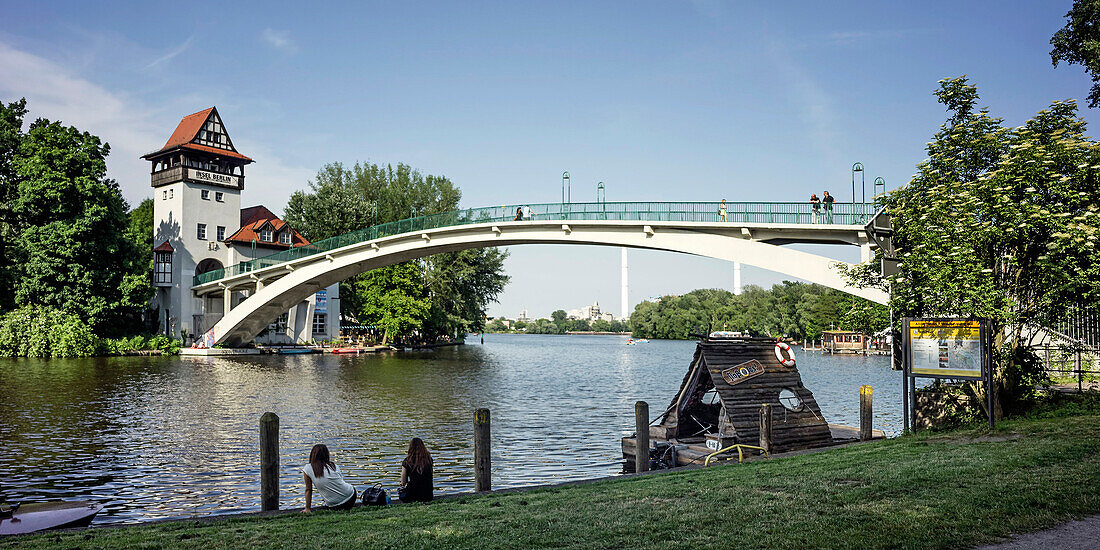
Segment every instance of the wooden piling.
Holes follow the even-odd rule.
[[[635,406],[636,426],[635,469],[636,472],[644,472],[649,470],[649,448],[650,444],[649,435],[649,423],[650,425],[648,403],[644,401],[637,401]]]
[[[261,490],[261,510],[266,511],[279,509],[279,418],[274,412],[265,412],[260,419],[260,468]]]
[[[486,408],[480,408],[475,411],[474,418],[474,451],[475,473],[475,492],[491,491],[491,455],[490,422],[490,411]]]
[[[860,441],[869,441],[872,437],[872,386],[868,385],[863,385],[860,389],[860,414],[859,435]]]
[[[759,445],[770,453],[772,449],[772,409],[770,404],[762,404],[760,411]]]

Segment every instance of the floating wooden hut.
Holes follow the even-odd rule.
[[[818,447],[858,439],[858,429],[841,426],[830,426],[822,415],[811,391],[804,386],[792,353],[786,346],[768,338],[710,338],[700,341],[679,390],[666,410],[650,428],[651,456],[655,454],[655,461],[669,467],[703,462],[707,455],[736,443],[760,446],[761,405],[772,405],[770,453]],[[636,444],[634,436],[621,440],[628,471],[632,469]]]

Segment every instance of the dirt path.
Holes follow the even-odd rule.
[[[1080,520],[1072,521],[1052,529],[1014,536],[1006,542],[981,547],[977,550],[1094,550],[1100,547],[1100,514]]]

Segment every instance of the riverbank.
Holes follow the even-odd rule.
[[[1072,519],[1100,512],[1100,415],[1005,421],[994,432],[978,428],[868,443],[814,454],[520,492],[462,496],[426,505],[404,505],[352,511],[205,521],[185,521],[0,540],[0,547],[48,548],[63,547],[99,548],[388,547],[507,548],[546,547],[596,548],[642,546],[772,548],[776,547],[843,548],[858,544],[863,547],[966,547],[997,541],[1012,534],[1051,527]]]

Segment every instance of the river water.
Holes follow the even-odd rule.
[[[621,471],[620,437],[633,432],[635,400],[647,400],[654,417],[670,403],[693,356],[694,341],[659,341],[627,347],[622,336],[487,335],[484,342],[429,351],[357,356],[324,354],[230,358],[134,357],[69,360],[0,360],[0,502],[70,499],[92,499],[106,506],[95,522],[101,524],[257,510],[259,505],[258,419],[267,410],[281,418],[281,506],[286,508],[304,505],[301,469],[313,444],[326,443],[349,481],[360,489],[378,482],[394,490],[399,479],[399,465],[411,437],[423,437],[434,457],[437,494],[473,490],[472,419],[475,408],[488,407],[492,415],[493,488],[503,488],[613,475]],[[900,374],[890,369],[887,357],[826,356],[796,349],[800,373],[830,423],[858,426],[858,390],[863,383],[874,386],[875,426],[892,435],[901,431]]]

